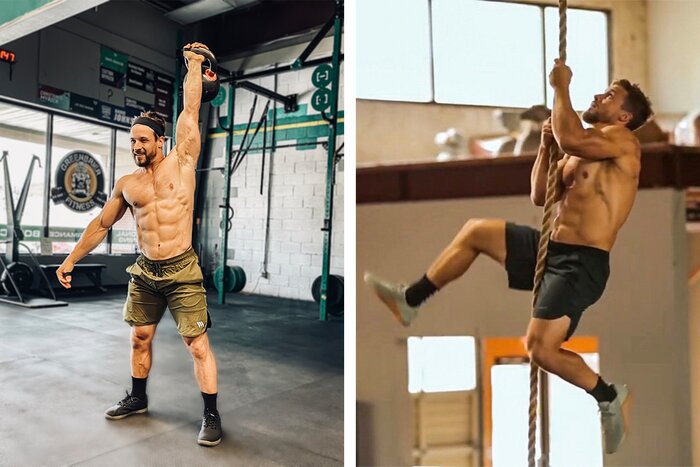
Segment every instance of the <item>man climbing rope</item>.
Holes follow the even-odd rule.
[[[547,252],[546,267],[527,332],[527,350],[531,359],[540,367],[585,390],[597,400],[600,409],[607,453],[616,453],[628,430],[629,392],[625,385],[608,384],[587,366],[578,354],[561,348],[562,344],[572,336],[584,311],[602,296],[609,274],[609,253],[620,229],[628,217],[637,193],[641,154],[639,144],[632,132],[646,122],[652,113],[650,102],[638,86],[624,79],[613,82],[604,93],[597,95],[582,117],[592,128],[584,128],[572,106],[569,91],[572,73],[563,61],[556,60],[548,79],[554,90],[553,117],[544,125],[537,157],[531,173],[531,199],[536,206],[543,206],[545,199],[550,148],[556,142],[565,154],[558,160],[555,199],[558,205]],[[506,267],[510,289],[533,290],[539,231],[496,219],[470,219],[445,250],[441,253],[421,279],[409,286],[386,282],[369,273],[365,273],[365,280],[401,324],[408,326],[416,319],[420,306],[433,294],[464,274],[481,252]]]

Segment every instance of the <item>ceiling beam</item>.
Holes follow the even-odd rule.
[[[32,1],[3,2],[0,29],[0,45],[3,45],[52,25],[90,9],[98,6],[108,0],[34,0]]]

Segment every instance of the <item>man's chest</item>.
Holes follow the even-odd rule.
[[[193,193],[193,180],[190,184],[176,173],[174,174],[158,174],[155,176],[148,174],[139,175],[132,178],[126,185],[123,190],[124,197],[128,204],[135,208],[141,208],[153,202],[184,199]]]
[[[585,160],[579,157],[567,155],[558,163],[560,174],[560,179],[562,184],[568,188],[572,188],[576,185],[585,185],[593,182],[596,178],[600,170],[603,170],[604,161],[595,161]]]

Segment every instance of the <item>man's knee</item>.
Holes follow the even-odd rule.
[[[209,345],[208,340],[205,333],[204,333],[196,337],[185,337],[183,338],[187,347],[193,358],[197,360],[204,359],[207,355],[209,351]]]
[[[471,246],[474,246],[478,244],[477,240],[482,233],[484,227],[486,223],[486,219],[477,218],[473,218],[468,220],[464,225],[460,233],[460,238],[461,242],[466,243]]]
[[[543,336],[531,333],[527,337],[527,350],[530,360],[534,362],[538,366],[544,370],[551,371],[553,361],[556,356],[559,349],[558,346],[546,342]]]
[[[137,327],[132,328],[131,338],[132,348],[135,350],[145,350],[149,349],[153,338],[154,333],[150,330],[140,329]]]

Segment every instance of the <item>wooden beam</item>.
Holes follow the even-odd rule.
[[[403,202],[517,195],[530,195],[530,172],[535,159],[535,154],[516,157],[503,157],[491,159],[462,160],[445,162],[403,163],[357,166],[357,204]],[[639,184],[640,189],[670,187],[681,189],[691,186],[700,186],[700,147],[683,147],[664,144],[643,145],[642,152],[642,167]]]

